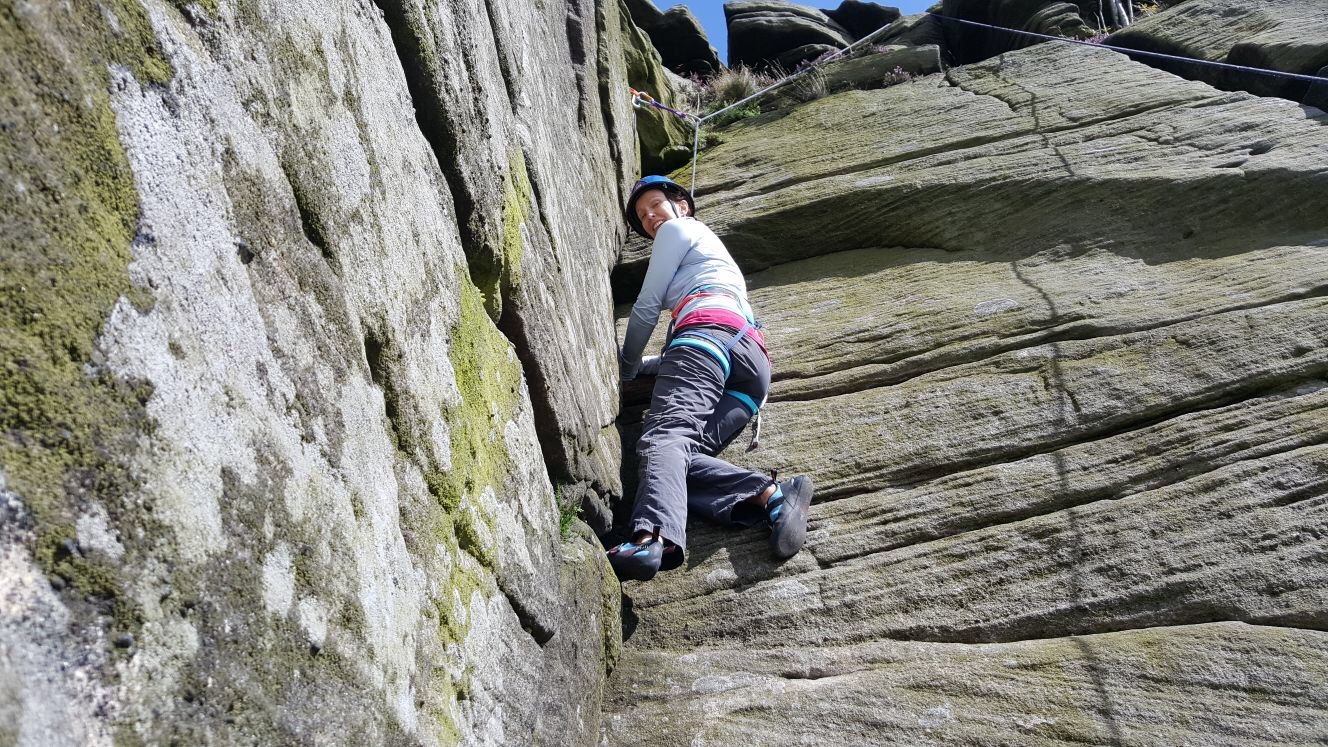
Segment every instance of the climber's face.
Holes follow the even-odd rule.
[[[641,194],[637,200],[635,206],[636,215],[647,235],[653,239],[658,229],[667,221],[677,217],[683,217],[688,215],[688,207],[685,200],[670,200],[666,193],[658,189],[651,189]]]

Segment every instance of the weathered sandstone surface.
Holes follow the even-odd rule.
[[[771,561],[763,532],[694,526],[688,562],[676,573],[626,587],[625,647],[603,729],[606,744],[627,744],[639,728],[673,742],[708,744],[1311,743],[1328,734],[1328,708],[1316,692],[1328,665],[1328,567],[1323,534],[1328,500],[1328,118],[1319,110],[1181,80],[1102,49],[1044,45],[880,90],[847,92],[742,122],[702,155],[698,181],[701,211],[749,273],[753,304],[769,329],[776,378],[759,451],[727,455],[754,468],[809,473],[819,485],[806,549],[783,564]]]
[[[1314,0],[1268,0],[1254,4],[1229,0],[1189,0],[1141,20],[1107,38],[1109,44],[1134,49],[1285,72],[1328,77],[1328,8]],[[1175,61],[1140,57],[1141,61],[1192,79],[1203,80],[1221,88],[1301,100],[1309,90],[1308,82]],[[1328,99],[1328,91],[1320,91],[1315,98],[1321,108]]]
[[[777,65],[786,70],[792,70],[802,61],[812,59],[826,52],[848,46],[854,39],[853,35],[821,10],[780,0],[731,0],[723,4],[729,41],[728,56],[730,66],[767,67]]]
[[[700,22],[686,5],[675,5],[662,12],[652,0],[627,0],[628,9],[635,24],[649,36],[665,67],[682,76],[694,75],[707,77],[718,72],[724,67],[716,51],[711,45]]]
[[[4,217],[0,319],[0,742],[8,744],[587,743],[595,740],[603,679],[619,647],[618,589],[589,530],[569,520],[579,501],[610,501],[620,490],[613,332],[606,274],[620,244],[619,193],[639,167],[627,60],[643,71],[656,58],[618,2],[202,2],[18,0],[0,9],[4,102],[0,118],[0,204]]]
[[[773,348],[776,382],[759,451],[729,455],[755,468],[810,473],[819,485],[807,548],[787,563],[770,561],[764,534],[697,526],[684,568],[620,591],[595,536],[631,498],[631,447],[647,381],[618,392],[612,303],[630,301],[645,265],[642,243],[624,249],[619,202],[637,174],[677,162],[692,133],[675,118],[630,107],[629,85],[678,104],[676,82],[623,0],[196,0],[13,0],[0,14],[0,744],[626,744],[648,739],[693,744],[1300,744],[1328,736],[1328,352],[1328,115],[1308,106],[1183,80],[1102,49],[1041,45],[891,86],[780,104],[709,137],[699,167],[699,209],[743,265]],[[894,46],[833,68],[839,84],[875,88],[885,66],[923,74],[950,60],[937,22],[914,16],[877,39]],[[1199,22],[1220,0],[1192,0],[1169,12],[1197,44],[1290,51],[1284,29],[1233,11],[1226,37]],[[980,2],[970,7],[1077,34],[1084,4]],[[882,15],[851,0],[840,7],[876,16],[819,23],[836,48]]]

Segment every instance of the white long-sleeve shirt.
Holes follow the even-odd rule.
[[[692,290],[700,286],[719,287],[733,294],[747,307],[745,279],[720,239],[706,226],[694,218],[682,217],[669,220],[660,226],[655,237],[645,278],[632,310],[621,354],[624,378],[633,378],[640,366],[642,353],[657,322],[661,310],[673,308]]]

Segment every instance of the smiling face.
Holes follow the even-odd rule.
[[[659,228],[667,221],[677,217],[686,217],[689,213],[687,202],[681,199],[671,199],[660,189],[650,189],[640,195],[635,204],[635,213],[643,229],[650,238],[654,238]]]

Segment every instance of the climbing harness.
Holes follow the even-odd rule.
[[[665,348],[688,347],[700,350],[708,354],[718,362],[727,381],[732,369],[732,349],[752,332],[760,329],[759,323],[747,322],[727,344],[703,330],[687,328],[677,333]],[[760,447],[761,412],[766,402],[766,397],[759,404],[749,395],[734,389],[725,389],[722,395],[727,395],[738,401],[750,413],[753,435],[746,451],[751,451]]]
[[[745,325],[729,342],[725,343],[707,332],[696,329],[686,329],[677,333],[666,348],[689,347],[699,349],[708,354],[719,363],[726,379],[730,376],[732,367],[731,358],[732,348],[743,339],[754,326],[749,323]]]
[[[763,325],[754,319],[750,309],[739,296],[719,286],[703,285],[689,290],[671,312],[671,320],[666,348],[687,347],[701,350],[719,362],[726,382],[732,372],[732,349],[749,335],[769,358],[761,332]],[[743,323],[734,337],[726,343],[702,330],[685,327],[673,334],[676,321],[697,313],[704,313],[708,310],[743,318]],[[747,452],[760,447],[761,413],[768,398],[768,391],[759,403],[746,393],[733,389],[725,389],[723,393],[738,401],[750,414],[753,433]],[[728,320],[715,320],[720,324]]]
[[[750,305],[741,296],[722,286],[710,284],[704,284],[691,289],[683,297],[671,310],[671,320],[676,327],[680,319],[685,320],[695,314],[700,314],[689,324],[680,325],[684,327],[705,322],[714,322],[737,327],[739,321],[756,324]],[[764,350],[763,339],[758,339]]]

